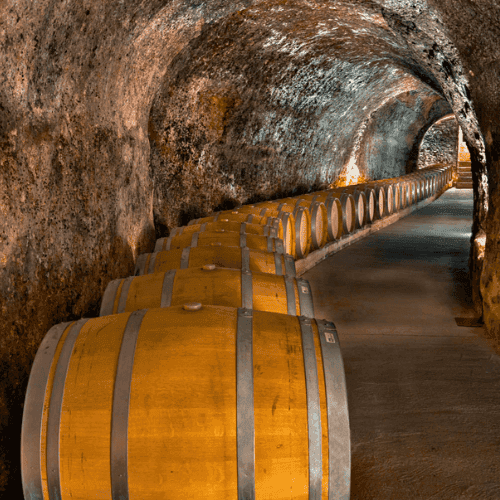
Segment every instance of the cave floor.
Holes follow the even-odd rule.
[[[500,499],[500,358],[486,340],[483,327],[458,327],[455,319],[474,316],[470,295],[467,270],[473,208],[472,190],[450,189],[433,203],[329,257],[303,275],[311,284],[317,318],[329,319],[336,324],[345,364],[350,418],[352,453],[352,475],[351,500],[432,500]]]

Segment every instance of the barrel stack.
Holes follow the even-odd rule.
[[[412,175],[345,188],[337,188],[218,213],[173,230],[168,237],[157,240],[154,252],[138,256],[133,276],[109,282],[103,297],[99,317],[58,324],[49,330],[36,355],[29,380],[22,426],[22,475],[25,498],[52,500],[100,498],[153,500],[189,499],[311,498],[348,499],[350,492],[350,435],[344,367],[335,324],[315,318],[310,283],[296,276],[295,260],[388,214],[397,206],[396,195],[411,204],[451,184],[451,169],[438,165]]]

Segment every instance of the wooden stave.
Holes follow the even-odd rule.
[[[314,317],[313,299],[309,284],[306,280],[286,275],[278,275],[206,265],[200,268],[176,269],[114,280],[109,283],[104,293],[99,316],[135,311],[140,309],[166,307],[181,305],[187,302],[198,302],[204,305],[217,305],[236,308],[241,307],[263,311]]]
[[[300,318],[292,316],[278,315],[274,313],[264,313],[257,311],[253,311],[242,309],[236,310],[232,308],[226,308],[210,306],[204,306],[201,310],[217,310],[217,318],[231,315],[232,324],[235,323],[234,318],[237,313],[238,323],[242,316],[253,318],[253,332],[251,336],[254,340],[256,347],[253,348],[254,355],[260,353],[262,348],[269,348],[267,343],[263,343],[259,344],[260,340],[259,336],[264,338],[263,330],[267,328],[266,339],[272,342],[281,329],[268,326],[277,320],[280,326],[286,323],[288,333],[286,336],[286,342],[290,342],[292,328],[295,328],[294,334],[297,338],[297,324],[299,324],[303,336],[308,327],[311,331],[311,341],[315,340],[312,345],[315,350],[313,357],[309,357],[309,361],[316,359],[316,366],[318,370],[319,377],[317,377],[317,383],[319,383],[319,390],[322,397],[320,414],[323,422],[324,430],[330,431],[328,436],[325,436],[325,432],[320,432],[316,435],[324,437],[318,439],[318,443],[326,444],[328,445],[323,447],[324,452],[321,455],[324,459],[321,470],[326,473],[318,484],[322,485],[323,493],[325,495],[327,483],[333,495],[328,498],[347,498],[349,493],[350,481],[350,439],[349,420],[347,402],[347,394],[345,384],[345,373],[338,341],[338,337],[334,331],[335,327],[333,324],[319,320],[313,320],[305,318]],[[126,330],[133,319],[142,318],[134,324],[139,323],[136,334],[138,339],[136,347],[134,343],[135,353],[132,364],[135,373],[138,369],[137,366],[140,365],[142,370],[150,366],[152,362],[156,361],[157,353],[168,353],[169,349],[155,347],[151,352],[145,352],[146,345],[143,340],[146,331],[149,336],[153,324],[172,325],[173,321],[167,319],[169,312],[172,312],[184,314],[182,323],[183,327],[183,332],[186,331],[186,326],[188,315],[201,313],[200,311],[192,312],[183,311],[181,307],[172,307],[167,310],[155,309],[136,311],[133,313],[125,313],[101,318],[85,319],[80,321],[80,331],[78,332],[77,341],[81,340],[81,345],[71,353],[71,357],[77,350],[79,355],[87,348],[94,348],[99,350],[94,339],[88,340],[91,335],[92,328],[96,330],[96,324],[104,324],[108,327],[114,328],[119,330],[120,334],[113,340],[116,352],[118,351],[120,343],[120,337],[125,338],[123,331]],[[80,419],[75,402],[81,397],[70,383],[76,384],[75,372],[76,354],[74,359],[72,356],[68,378],[64,381],[69,383],[69,389],[65,388],[69,393],[76,397],[66,403],[66,410],[63,416],[67,424],[69,418],[71,425],[67,425],[68,430],[73,427]],[[138,380],[142,377],[138,372],[133,379],[131,371],[132,388],[128,390],[130,395],[132,393],[130,407],[130,420],[136,423],[138,418],[134,417],[134,412],[137,412],[137,394],[143,390],[147,391],[156,384],[149,384],[149,387],[137,389]],[[80,466],[80,449],[74,450],[76,446],[83,446],[80,437],[77,445],[73,445],[72,435],[61,442],[62,456],[71,456],[71,452],[75,454],[75,460],[68,459],[68,462],[74,462],[76,465],[75,469]],[[84,450],[86,454],[88,453],[89,457],[85,457],[85,462],[82,454],[82,469],[84,462],[87,466],[90,455],[95,464],[96,459],[94,455],[101,451],[101,460],[104,455],[109,462],[109,448],[107,434],[103,431],[104,440],[101,435],[103,442],[100,451],[93,448]],[[101,471],[96,465],[87,475],[91,480],[87,482],[87,486],[91,483],[92,487],[96,488],[96,483],[104,477],[110,478],[109,471]],[[134,450],[137,451],[137,442],[141,439],[136,436],[132,436],[132,440],[128,442],[124,449],[129,450],[127,458],[127,464],[130,459],[133,464],[137,462],[137,453],[134,457]],[[33,393],[33,389],[38,389],[45,384],[40,384],[36,373],[32,372],[28,386],[28,393]],[[194,327],[190,324],[189,327],[196,329],[194,338],[199,338],[200,324],[205,329],[204,336],[207,336],[206,325],[211,322],[198,320]],[[307,440],[305,435],[308,431],[305,431],[304,435],[300,438],[306,441],[301,445],[303,458],[302,459],[307,469]],[[147,477],[143,479],[141,475],[137,472],[135,479],[138,477],[146,484],[145,488],[151,488],[152,484],[158,485],[158,481]],[[80,497],[76,494],[72,497],[76,499],[81,498],[88,498],[87,495],[91,494],[91,488],[80,487],[80,491],[84,496]],[[324,367],[326,367],[325,378],[328,373],[330,391],[327,395],[322,376]],[[328,355],[326,358],[322,353],[325,345],[330,349],[335,349],[335,361],[332,356]],[[153,498],[158,499],[167,497],[159,496],[157,492],[153,493],[154,496],[142,496],[142,490],[139,494],[131,498]],[[37,436],[26,436],[25,432],[25,439],[22,446],[28,447],[34,439],[37,440]],[[305,395],[302,398],[301,407],[303,413],[305,411],[310,413],[311,407],[306,404]],[[115,378],[109,377],[110,382],[104,381],[104,388],[115,384],[115,395],[116,393],[116,373]],[[26,421],[30,419],[33,413],[28,414],[23,415],[23,430],[27,428]],[[255,392],[258,398],[264,397],[261,384]],[[291,358],[297,354],[297,350],[288,348],[287,355]],[[111,409],[108,409],[109,412],[114,412],[112,401],[121,401],[116,398],[112,399],[112,393],[109,398]],[[251,362],[250,367],[255,366],[263,366],[262,363],[258,364],[260,360],[254,358]],[[256,441],[256,449],[265,445],[264,444],[267,437],[263,440]],[[261,428],[259,414],[256,414],[256,430]],[[146,436],[149,439],[148,444],[153,443],[149,446],[154,446],[154,442],[158,437]],[[326,344],[325,339],[327,335],[335,340],[333,344]],[[207,373],[213,373],[213,370],[198,370],[202,377]],[[251,378],[257,383],[262,382],[258,379],[259,373],[257,371],[255,376]],[[218,327],[213,339],[220,338],[220,329]],[[31,464],[23,463],[23,471],[29,469]],[[257,479],[256,483],[258,488],[262,487],[260,480],[261,474]],[[159,362],[158,366],[171,366],[168,362],[163,363]],[[65,470],[63,479],[67,479],[69,467]],[[307,482],[307,471],[301,480],[303,482]],[[207,493],[203,488],[198,488],[203,496]],[[106,331],[102,327],[99,331],[101,335],[106,334]],[[174,340],[179,337],[174,335],[170,335],[169,340]],[[236,481],[233,474],[232,488],[235,488]],[[112,460],[116,460],[113,451],[113,446],[111,446],[112,452],[111,454]],[[170,449],[168,445],[166,448],[162,448],[161,452],[164,453]],[[115,367],[109,368],[109,373],[116,372]],[[325,457],[328,457],[330,469],[328,470]],[[145,428],[150,429],[155,426],[148,423]],[[147,460],[150,456],[142,454],[141,458]],[[137,357],[141,350],[144,355],[141,354],[141,358],[138,362]],[[165,487],[168,492],[172,492],[172,486]],[[256,403],[255,408],[257,409],[261,408],[262,404]],[[275,359],[281,359],[273,353],[273,364]],[[88,381],[86,379],[80,382],[80,387]],[[96,377],[89,376],[89,382],[96,379]],[[261,457],[262,453],[255,455],[258,461]],[[109,486],[109,482],[107,478],[104,490]],[[110,440],[112,441],[113,431],[113,425],[111,428],[111,436]],[[111,476],[113,476],[113,463],[111,463]],[[212,349],[212,342],[205,342]],[[299,352],[298,359],[302,359],[302,352]],[[335,491],[342,496],[333,496]],[[152,401],[158,401],[159,397],[154,397]],[[133,429],[135,425],[130,425],[127,429]],[[233,363],[226,363],[227,366],[234,366]],[[115,465],[115,478],[119,476],[116,473],[116,462]],[[305,426],[301,424],[302,429],[307,429],[307,425]],[[161,376],[155,379],[160,383]],[[232,459],[233,465],[235,462],[233,452]],[[74,326],[72,323],[65,331]],[[240,427],[238,427],[237,433],[239,437]],[[126,432],[126,436],[130,437],[130,432]],[[150,472],[146,470],[141,473],[146,474]],[[134,470],[134,465],[127,470]],[[185,499],[186,492],[181,492]],[[104,337],[109,339],[110,335],[104,335]],[[139,446],[143,446],[143,442],[139,442]],[[94,405],[94,399],[92,398],[91,404]],[[228,337],[229,342],[224,343],[227,345],[231,342]],[[330,478],[326,477],[330,471]],[[192,342],[188,342],[187,345],[192,345]],[[101,379],[98,380],[101,388]],[[237,351],[232,359],[239,353]],[[48,398],[51,394],[46,392]],[[283,411],[280,404],[278,408]],[[309,443],[311,444],[311,437],[309,437]],[[210,498],[217,498],[217,496],[211,496]],[[101,430],[104,426],[98,426]],[[68,441],[72,442],[68,447]],[[199,498],[207,498],[206,495]],[[306,363],[305,357],[302,362]],[[167,380],[166,385],[171,383]],[[103,489],[102,483],[99,488]],[[25,485],[24,486],[30,487],[33,485]],[[39,350],[37,357],[41,354]],[[203,359],[201,356],[196,359]],[[235,420],[231,418],[231,423]],[[129,475],[126,479],[131,479]],[[102,451],[103,446],[106,450]],[[286,489],[289,491],[288,484]],[[296,325],[290,327],[287,325]],[[183,367],[186,365],[180,363]],[[288,407],[288,401],[285,406]],[[190,495],[189,498],[195,498]],[[334,385],[331,384],[333,379]],[[335,380],[337,381],[335,388]],[[276,399],[274,405],[276,407]],[[227,435],[226,431],[223,435]],[[25,473],[22,477],[26,477]],[[159,318],[163,319],[160,322]],[[38,440],[43,442],[43,439]],[[222,341],[220,345],[224,344]],[[132,357],[134,355],[132,350]],[[298,377],[302,380],[302,377]],[[68,411],[70,416],[68,417]],[[93,420],[92,418],[87,420]],[[176,498],[182,498],[181,496]]]
[[[192,248],[190,247],[180,250],[147,253],[139,255],[134,270],[134,276],[156,272],[162,272],[174,269],[181,269],[212,264],[221,267],[243,269],[255,272],[262,272],[280,275],[296,276],[295,264],[293,256],[286,254],[271,253],[247,248],[233,247],[225,247],[221,246]]]

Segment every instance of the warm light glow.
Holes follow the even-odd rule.
[[[361,173],[355,161],[354,157],[352,157],[348,163],[344,168],[341,173],[339,177],[336,181],[329,185],[330,189],[358,184],[367,182],[368,179]]]

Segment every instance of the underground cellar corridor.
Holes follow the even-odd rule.
[[[329,498],[437,498],[498,498],[498,406],[497,373],[500,350],[500,98],[498,94],[500,7],[495,0],[129,0],[5,0],[0,8],[0,498],[37,500],[203,498]],[[181,444],[187,428],[194,432],[193,448]],[[160,462],[165,459],[185,461],[176,469]],[[175,343],[179,357],[165,359]],[[212,451],[214,463],[199,459]],[[161,422],[172,426],[175,442]]]

